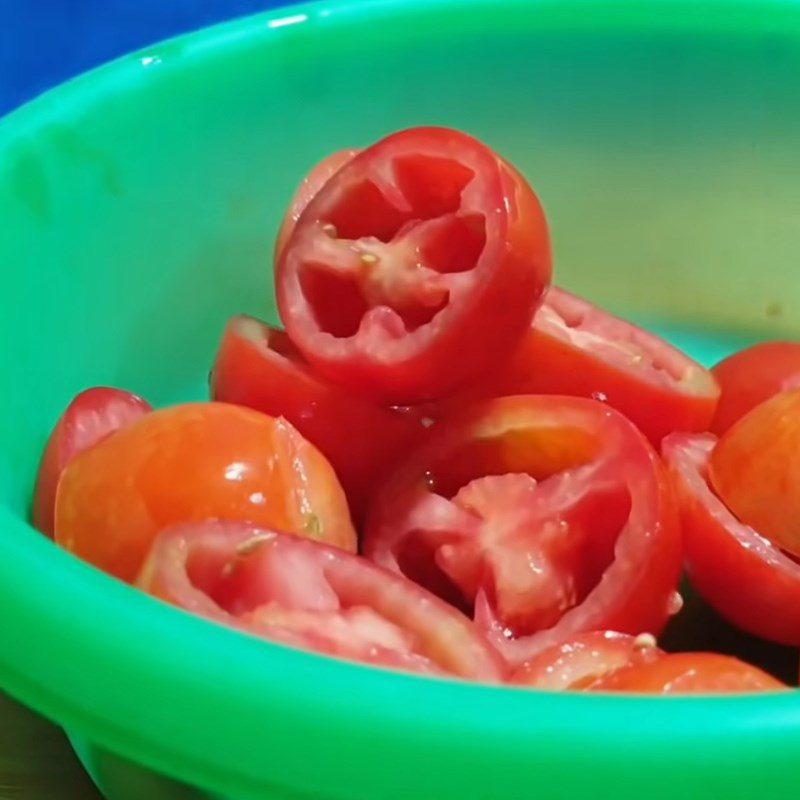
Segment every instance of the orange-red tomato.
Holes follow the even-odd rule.
[[[703,693],[737,693],[781,690],[789,687],[763,671],[731,656],[705,653],[675,653],[650,661],[630,664],[608,673],[586,687],[590,691],[624,692],[670,694]]]
[[[514,671],[510,679],[511,683],[532,688],[551,690],[575,690],[582,689],[610,672],[633,663],[649,662],[663,656],[664,652],[656,646],[655,638],[648,634],[636,636],[609,631],[597,631],[579,635],[563,643],[548,648],[524,663]]]
[[[709,467],[709,481],[719,497],[741,522],[750,526],[778,546],[794,555],[800,555],[800,389],[775,396],[755,408],[735,424],[718,442],[711,455]]]
[[[800,388],[800,342],[773,341],[761,343],[737,352],[717,364],[711,371],[722,389],[715,416],[710,430],[720,437],[737,421],[756,406],[778,393]]]
[[[219,518],[275,527],[350,550],[356,549],[356,537],[351,523],[344,494],[328,461],[287,422],[248,409],[220,403],[196,403],[153,412],[77,457],[64,471],[56,498],[55,541],[81,558],[126,581],[134,580],[158,531],[177,523]]]

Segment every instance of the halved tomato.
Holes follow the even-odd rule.
[[[292,198],[277,235],[274,253],[275,260],[278,260],[296,225],[297,221],[307,205],[326,182],[357,154],[360,150],[346,149],[332,153],[315,166],[303,180]]]
[[[743,417],[721,437],[711,455],[709,466],[709,480],[717,495],[741,522],[751,526],[778,546],[796,556],[800,556],[800,390],[778,394],[757,406]]]
[[[723,616],[735,625],[752,634],[788,645],[800,646],[800,565],[754,529],[740,522],[710,488],[708,481],[709,459],[717,442],[713,435],[674,434],[664,441],[663,452],[676,493],[682,522],[687,574],[699,594]]]
[[[276,284],[279,311],[289,336],[315,369],[350,388],[390,404],[405,404],[442,396],[483,371],[522,337],[552,276],[547,222],[532,188],[489,148],[464,133],[440,128],[417,128],[393,134],[354,156],[327,181],[303,211],[277,263]]]
[[[508,361],[466,391],[469,396],[501,396],[515,394],[560,394],[587,397],[607,403],[633,421],[654,445],[658,446],[665,435],[675,431],[706,431],[714,414],[720,390],[709,371],[661,338],[602,310],[558,287],[551,287],[529,330]]]
[[[155,411],[76,457],[65,469],[56,497],[55,540],[63,547],[111,574],[128,581],[133,581],[157,533],[170,525],[213,518],[230,519],[272,526],[355,551],[356,539],[342,489],[328,460],[285,420],[273,418],[246,408],[220,403],[197,403]]]
[[[520,664],[542,650],[582,632],[607,629],[628,633],[659,632],[675,606],[681,559],[681,545],[673,501],[658,456],[632,423],[605,405],[582,398],[551,396],[521,396],[495,399],[477,405],[432,431],[431,437],[404,462],[381,489],[367,519],[365,553],[381,565],[408,576],[470,612],[512,663]]]
[[[580,690],[611,672],[627,665],[655,660],[665,654],[656,645],[656,639],[648,633],[635,636],[609,631],[598,631],[579,635],[564,643],[547,648],[517,668],[509,679],[511,683],[545,690]]]
[[[212,373],[211,390],[213,399],[246,406],[274,416],[282,416],[291,423],[330,460],[346,491],[354,517],[359,519],[368,495],[398,454],[409,446],[425,430],[418,416],[385,409],[359,397],[313,372],[284,332],[268,326],[251,317],[237,315],[227,325]]]
[[[658,659],[630,664],[608,673],[586,687],[590,691],[624,692],[667,694],[694,694],[741,693],[783,690],[789,687],[764,671],[731,656],[703,652],[667,654]]]
[[[274,641],[376,665],[436,675],[451,675],[489,682],[499,682],[505,674],[501,657],[462,614],[406,579],[382,570],[363,558],[312,541],[240,523],[208,522],[175,527],[159,535],[138,579],[138,585],[155,596],[194,613]]]
[[[32,520],[34,527],[52,538],[54,527],[54,513],[56,490],[63,471],[71,460],[115,431],[132,423],[151,411],[153,407],[140,397],[127,391],[104,387],[93,387],[78,394],[71,402],[55,426],[48,440],[39,469],[33,503]]]
[[[778,393],[800,388],[800,342],[786,342],[777,341],[758,344],[733,354],[716,365],[712,371],[721,388],[721,397],[710,430],[718,436],[722,435],[737,421],[756,406]]]

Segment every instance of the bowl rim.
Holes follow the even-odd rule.
[[[350,786],[354,796],[403,797],[378,779],[379,771],[353,770],[346,755],[374,746],[390,771],[404,764],[448,763],[432,790],[446,796],[448,770],[465,770],[489,787],[481,773],[534,776],[544,763],[570,769],[575,751],[598,769],[621,752],[633,762],[682,764],[709,771],[738,762],[775,769],[800,748],[800,692],[729,698],[648,698],[542,693],[402,675],[333,660],[244,637],[148,598],[63,552],[4,507],[0,511],[0,608],[10,609],[0,641],[0,684],[12,695],[76,733],[134,761],[196,785],[242,797],[258,796],[265,785],[299,786],[311,796],[327,796],[331,786]],[[125,56],[50,91],[0,120],[0,152],[21,137],[29,137],[65,108],[90,107],[134,84],[141,72],[167,58],[195,68],[227,48],[269,43],[284,35],[317,42],[356,21],[391,20],[401,26],[432,9],[510,30],[515,16],[536,15],[537,23],[558,28],[678,30],[745,38],[768,32],[800,34],[800,6],[793,0],[583,0],[541,0],[534,8],[525,0],[323,0],[255,15],[181,36]],[[313,769],[300,742],[327,743],[315,751]],[[199,725],[198,704],[218,721],[212,728]],[[29,576],[48,575],[47,593]],[[626,722],[598,737],[615,717]],[[487,736],[503,742],[502,748],[484,746]],[[140,646],[148,637],[159,643],[157,648]],[[33,641],[31,629],[47,635]],[[654,743],[665,749],[659,761]]]

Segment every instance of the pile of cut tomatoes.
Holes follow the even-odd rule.
[[[35,488],[34,524],[69,552],[160,599],[246,634],[359,662],[417,673],[554,690],[680,692],[779,690],[786,685],[757,667],[715,652],[664,653],[656,639],[681,607],[681,574],[722,616],[749,633],[796,648],[800,640],[800,344],[769,342],[738,353],[709,371],[667,342],[551,284],[551,250],[546,217],[530,184],[508,161],[469,135],[440,127],[398,131],[364,150],[336,152],[307,175],[288,209],[275,246],[275,293],[284,330],[245,315],[229,319],[213,366],[210,401],[155,410],[140,397],[118,389],[92,387],[72,400],[50,437]]]

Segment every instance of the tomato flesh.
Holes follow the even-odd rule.
[[[49,438],[39,469],[34,497],[32,519],[34,527],[52,538],[54,531],[54,512],[57,487],[64,469],[77,456],[114,432],[134,422],[152,410],[151,405],[137,395],[119,389],[104,387],[93,387],[80,393],[74,398],[58,421]]]
[[[390,404],[405,404],[441,396],[485,369],[523,335],[551,277],[549,233],[538,199],[522,177],[482,144],[461,133],[441,128],[417,128],[394,134],[353,157],[321,188],[302,212],[276,267],[276,287],[280,313],[289,335],[316,370],[333,380]]]
[[[334,468],[345,489],[354,518],[360,518],[369,495],[399,453],[407,449],[424,431],[417,414],[395,412],[365,400],[315,374],[289,340],[285,333],[248,316],[236,316],[227,324],[212,372],[211,393],[214,400],[246,406],[270,415],[283,417],[326,456]]]
[[[431,438],[405,461],[380,491],[368,517],[364,551],[380,565],[402,573],[467,609],[512,663],[520,663],[545,648],[585,631],[612,629],[628,633],[659,632],[669,615],[680,571],[681,547],[672,498],[657,455],[629,421],[601,404],[580,398],[521,396],[486,401],[432,431]]]
[[[598,631],[579,635],[564,643],[552,646],[525,662],[514,671],[510,679],[511,683],[539,689],[556,690],[580,690],[613,671],[634,663],[645,663],[661,658],[665,654],[656,646],[654,637],[644,633],[637,637],[610,631]]]
[[[173,527],[159,535],[137,581],[140,588],[170,603],[257,636],[330,655],[403,670],[438,675],[452,675],[494,683],[503,679],[505,668],[501,658],[463,615],[402,577],[386,573],[363,558],[312,541],[240,523],[210,522]]]
[[[717,443],[709,461],[709,479],[717,494],[740,521],[752,527],[791,554],[800,557],[800,390],[778,394],[761,404],[740,419]]]
[[[787,645],[800,646],[800,564],[756,530],[740,522],[710,488],[708,481],[709,460],[718,440],[713,435],[674,434],[664,441],[663,452],[680,511],[688,577],[699,594],[724,617],[738,627],[757,636]]]
[[[71,462],[63,474],[56,499],[55,538],[64,548],[115,576],[133,581],[157,532],[173,524],[215,518],[239,520],[276,527],[355,551],[356,539],[342,489],[329,462],[288,423],[241,407],[219,403],[198,403],[155,411],[109,437]]]
[[[725,359],[715,366],[712,371],[721,388],[720,400],[710,430],[718,436],[722,436],[733,424],[758,405],[776,394],[800,388],[800,342],[765,342],[742,350]]]
[[[554,285],[549,291],[531,326],[509,360],[466,391],[469,396],[499,396],[515,394],[558,394],[580,396],[606,402],[632,420],[654,445],[658,446],[664,436],[674,431],[704,431],[708,429],[717,404],[719,389],[713,377],[705,368],[659,337],[600,309]]]
[[[675,653],[642,663],[633,663],[608,673],[586,687],[590,691],[650,693],[665,694],[694,694],[741,693],[784,690],[787,686],[770,675],[757,668],[735,658],[714,653]]]

